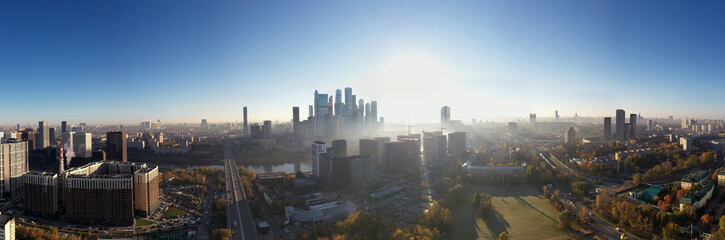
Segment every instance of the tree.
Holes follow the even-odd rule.
[[[678,227],[676,223],[670,222],[662,229],[662,235],[663,239],[669,240],[673,239],[677,239],[678,229]]]
[[[543,194],[545,198],[548,198],[550,193],[550,190],[548,186],[543,186],[542,189]]]
[[[211,237],[212,240],[227,240],[231,239],[232,235],[230,230],[225,228],[220,228],[222,229],[215,229],[212,234]]]
[[[500,240],[508,240],[508,236],[506,232],[505,231],[501,233],[498,238]]]
[[[442,206],[437,202],[433,202],[426,212],[420,215],[418,222],[422,225],[432,229],[435,228],[440,229],[444,231],[449,228],[451,221],[451,214],[450,210]]]
[[[219,198],[217,202],[215,204],[215,209],[220,212],[224,213],[226,210],[227,201],[223,198]]]
[[[641,184],[642,180],[642,174],[640,173],[636,173],[633,177],[633,184],[636,186],[640,184]]]
[[[563,229],[567,229],[567,230],[571,229],[572,225],[571,226],[572,222],[576,219],[576,216],[568,210],[564,210],[564,211],[560,213],[558,217],[559,219],[559,226]]]
[[[719,220],[719,227],[718,232],[717,232],[720,237],[724,237],[725,235],[725,215],[723,215]]]

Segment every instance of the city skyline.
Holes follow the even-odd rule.
[[[32,94],[26,99],[13,95],[0,111],[0,127],[47,121],[54,127],[62,121],[128,125],[159,119],[167,123],[198,123],[203,118],[211,122],[242,122],[242,106],[249,107],[249,122],[268,120],[288,121],[292,119],[289,108],[310,106],[314,89],[333,97],[335,90],[350,87],[368,101],[379,101],[378,116],[384,116],[387,123],[412,122],[436,123],[442,106],[451,106],[451,119],[467,121],[471,119],[524,118],[531,112],[542,118],[553,117],[556,109],[564,119],[572,115],[614,117],[613,109],[638,109],[644,117],[664,117],[725,118],[725,112],[718,111],[719,89],[725,88],[725,47],[725,34],[719,26],[725,19],[720,13],[721,3],[692,5],[662,1],[655,10],[647,3],[615,2],[587,3],[566,1],[565,7],[534,2],[523,6],[505,2],[460,2],[444,5],[429,2],[403,3],[375,2],[366,4],[348,3],[266,5],[259,3],[206,4],[191,2],[119,3],[109,2],[89,4],[45,3],[1,3],[0,22],[13,23],[0,26],[4,34],[0,48],[0,78]]]

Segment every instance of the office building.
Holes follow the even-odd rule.
[[[248,135],[249,135],[248,123],[247,118],[247,107],[243,107],[243,132],[245,136]]]
[[[61,143],[64,149],[64,155],[66,156],[62,156],[66,159],[68,159],[72,151],[74,155],[75,153],[75,147],[74,140],[75,140],[74,136],[75,132],[67,132],[62,134],[62,136]]]
[[[378,115],[377,112],[378,108],[377,107],[377,101],[372,101],[370,102],[371,110],[371,118],[374,124],[377,124]]]
[[[114,161],[104,161],[91,163],[81,167],[69,169],[62,174],[63,188],[63,204],[66,210],[65,218],[70,221],[88,224],[119,225],[133,225],[135,216],[148,217],[160,204],[159,185],[159,174],[157,166],[151,166],[144,163],[130,163]]]
[[[345,104],[343,103],[342,96],[342,90],[337,88],[335,96],[334,109],[334,115],[337,116],[344,116],[344,108]]]
[[[353,110],[354,101],[352,92],[352,88],[348,87],[344,89],[345,98],[344,107],[345,116],[350,117],[353,115],[354,108]]]
[[[49,145],[47,146],[55,146],[57,144],[56,139],[56,133],[55,128],[50,128],[48,129],[49,137]]]
[[[615,133],[617,140],[623,141],[626,140],[625,131],[625,111],[622,109],[617,109],[616,112],[616,117],[615,122],[616,120],[615,127]]]
[[[28,142],[24,141],[19,141],[14,139],[10,139],[4,143],[0,144],[0,163],[2,167],[2,171],[0,171],[0,190],[5,197],[15,198],[21,196],[22,196],[22,175],[28,172],[29,167],[28,166],[29,155],[28,146]]]
[[[66,121],[62,121],[61,124],[61,134],[67,132],[68,132],[67,123]]]
[[[460,158],[465,156],[466,150],[466,132],[454,132],[448,134],[448,150],[451,155],[456,158]]]
[[[441,125],[444,126],[448,126],[450,121],[450,107],[448,106],[443,106],[441,109]]]
[[[77,132],[73,134],[73,150],[76,157],[80,157],[89,158],[92,156],[92,134],[88,132],[89,133],[83,132]],[[161,132],[158,138],[157,138],[160,143],[163,143],[163,135]]]
[[[558,113],[558,110],[555,110],[555,119],[558,123],[560,117]]]
[[[55,218],[59,210],[60,180],[57,173],[43,172],[28,172],[22,176],[22,180],[24,192],[24,211],[26,215],[48,218]]]
[[[107,132],[107,142],[106,155],[109,160],[116,160],[118,161],[127,162],[127,140],[126,142],[127,137],[126,133],[121,131],[113,131],[111,132]]]
[[[369,155],[359,155],[340,157],[327,153],[322,155],[323,165],[328,166],[322,168],[322,176],[319,181],[324,185],[329,186],[335,189],[342,189],[355,188],[368,185],[374,183],[374,165],[372,157]]]
[[[605,117],[604,120],[603,140],[611,140],[611,117]]]
[[[39,126],[38,130],[38,134],[36,136],[37,139],[36,144],[36,149],[43,149],[49,146],[50,146],[49,129],[48,122],[46,121],[39,121],[38,126]]]
[[[630,125],[629,138],[636,138],[638,134],[637,127],[637,114],[630,114]]]

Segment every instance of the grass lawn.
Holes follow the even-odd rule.
[[[177,216],[184,215],[188,214],[189,213],[181,209],[173,207],[168,207],[167,211],[163,214],[162,218],[172,218]]]
[[[154,222],[153,221],[143,218],[136,218],[136,226],[143,226],[150,225]]]
[[[452,209],[452,230],[445,238],[450,239],[497,239],[501,232],[506,231],[510,239],[524,240],[545,239],[561,236],[569,234],[558,227],[558,211],[549,204],[548,200],[542,197],[540,190],[528,185],[520,185],[507,188],[490,186],[475,186],[467,193],[466,202]],[[483,219],[479,217],[471,202],[474,194],[479,192],[488,193],[492,198],[493,212]]]

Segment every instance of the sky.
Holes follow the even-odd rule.
[[[351,87],[359,99],[378,101],[379,114],[389,122],[439,122],[441,105],[451,106],[451,118],[468,122],[473,118],[486,120],[507,117],[525,118],[535,112],[540,118],[551,117],[557,109],[561,116],[612,116],[618,107],[643,116],[725,118],[725,26],[725,3],[713,1],[684,2],[680,1],[245,1],[4,1],[0,2],[0,82],[4,97],[0,104],[0,125],[26,124],[44,120],[57,125],[60,121],[133,124],[150,120],[197,123],[204,117],[211,122],[241,121],[241,106],[248,106],[250,121],[290,121],[293,107],[299,105],[305,118],[315,90],[333,95],[336,89]]]

